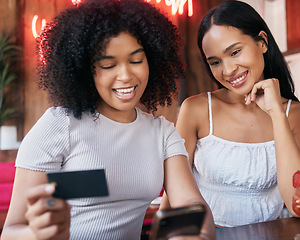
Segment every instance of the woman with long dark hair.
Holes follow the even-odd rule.
[[[281,212],[285,203],[289,211],[296,216],[292,209],[291,202],[294,191],[292,184],[293,173],[300,169],[300,104],[294,93],[294,85],[286,62],[265,22],[251,6],[243,2],[237,1],[227,1],[207,13],[200,23],[198,34],[198,45],[204,61],[213,79],[223,87],[219,90],[191,97],[185,100],[181,107],[176,127],[184,139],[195,178],[202,195],[212,210],[216,226],[228,227],[277,219]]]

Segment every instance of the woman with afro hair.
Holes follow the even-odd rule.
[[[163,186],[168,194],[171,206],[176,208],[201,202],[208,208],[203,227],[196,239],[213,239],[215,234],[212,215],[197,187],[188,162],[184,142],[172,124],[163,117],[156,117],[135,107],[140,102],[152,113],[156,110],[158,105],[170,105],[172,98],[176,93],[176,81],[184,78],[184,66],[180,58],[180,39],[178,29],[152,5],[142,0],[88,0],[76,6],[70,7],[61,13],[45,27],[38,40],[37,50],[38,56],[39,86],[47,91],[52,105],[37,122],[22,141],[16,161],[16,174],[12,199],[1,239],[74,239],[78,240],[109,239],[122,239],[135,240],[140,239],[144,216],[149,205],[159,194]],[[74,171],[104,168],[107,181],[109,195],[104,197],[77,198],[65,200],[51,196],[55,190],[54,185],[49,184],[46,173],[61,171]]]

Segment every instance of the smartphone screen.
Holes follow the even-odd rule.
[[[199,235],[204,219],[206,211],[205,207],[200,204],[185,207],[177,208],[162,210],[157,211],[154,216],[154,220],[152,225],[150,239],[153,240],[163,240],[168,239],[175,236],[186,236]]]

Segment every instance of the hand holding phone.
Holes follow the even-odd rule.
[[[205,208],[202,204],[193,205],[184,207],[161,210],[157,211],[154,216],[154,220],[152,226],[150,240],[165,240],[175,236],[186,236],[199,235],[201,230],[204,219],[206,212]]]

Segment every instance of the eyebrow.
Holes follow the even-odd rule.
[[[223,52],[224,54],[237,45],[241,43],[242,42],[237,42],[232,44],[226,48],[225,49]],[[217,57],[213,56],[210,56],[212,57],[208,57],[207,60],[208,61]]]
[[[115,59],[115,57],[111,56],[99,56],[96,61],[99,61],[107,59]],[[140,52],[144,52],[144,49],[142,48],[140,48],[134,51],[129,54],[131,56],[136,54]]]

